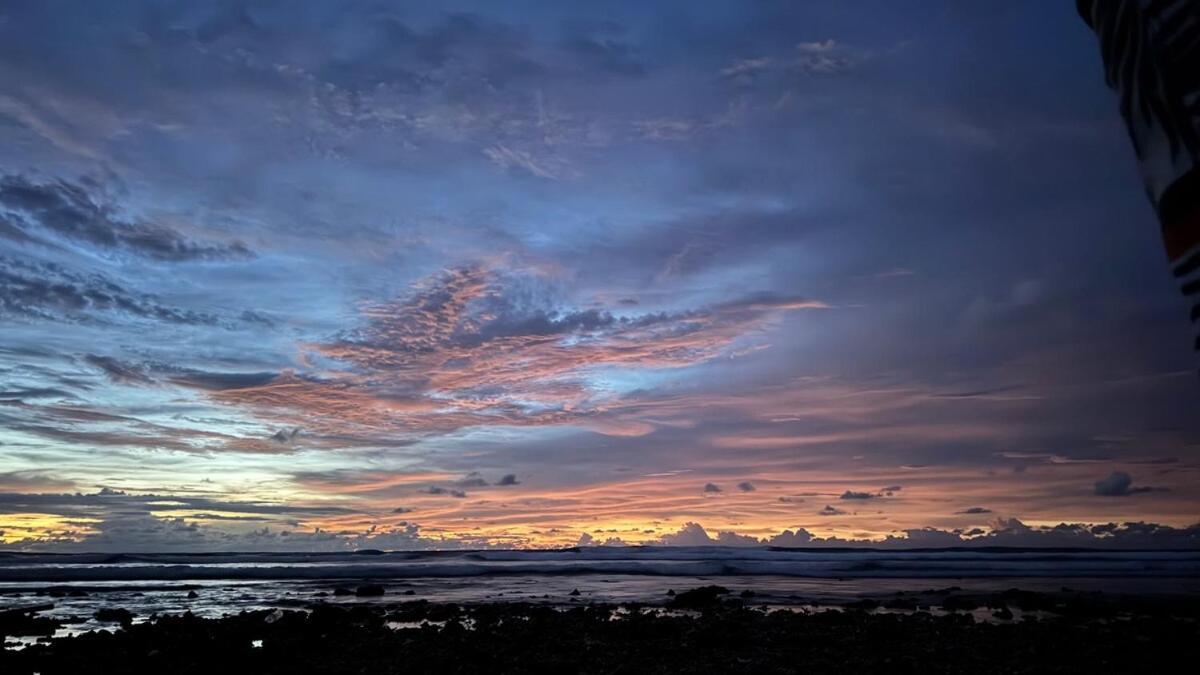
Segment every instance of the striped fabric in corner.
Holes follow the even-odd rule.
[[[1078,13],[1098,35],[1107,83],[1117,92],[1120,110],[1138,160],[1146,191],[1157,212],[1165,247],[1174,275],[1190,304],[1192,324],[1200,331],[1200,0],[1077,0]],[[1200,352],[1200,334],[1195,339],[1194,348]]]

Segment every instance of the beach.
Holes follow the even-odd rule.
[[[570,672],[593,673],[676,672],[890,672],[894,673],[1023,672],[1161,672],[1196,656],[1197,606],[1190,598],[1158,596],[1150,599],[1077,592],[968,594],[952,587],[815,609],[783,608],[760,604],[752,593],[736,594],[711,586],[675,593],[656,605],[583,603],[574,595],[551,604],[493,602],[465,605],[402,600],[340,605],[316,602],[302,608],[249,611],[210,620],[186,613],[135,622],[118,610],[106,614],[109,628],[38,642],[19,650],[4,650],[0,663],[5,673],[205,673]]]
[[[0,665],[4,673],[150,672],[173,673],[244,672],[847,672],[1147,672],[1196,654],[1200,609],[1200,553],[1194,551],[916,550],[907,551],[627,547],[524,551],[369,552],[324,554],[6,554],[0,561],[0,633],[5,633]]]

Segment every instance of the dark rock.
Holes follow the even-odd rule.
[[[582,594],[581,593],[578,588],[571,590],[571,592],[567,595],[572,596],[579,596]]]
[[[975,622],[971,616],[823,611],[815,612],[761,611],[731,607],[725,594],[706,586],[705,594],[679,593],[685,599],[704,596],[721,610],[689,614],[630,611],[615,617],[613,605],[494,603],[463,606],[422,601],[312,606],[310,612],[270,610],[244,612],[219,619],[203,619],[190,614],[163,616],[119,631],[100,630],[0,653],[0,673],[169,673],[183,675],[244,672],[281,673],[473,672],[716,673],[837,672],[868,673],[1033,673],[1178,672],[1178,665],[1194,657],[1197,605],[1193,596],[1167,601],[1144,599],[1133,601],[1086,598],[1087,604],[1068,605],[1082,612],[1099,612],[1104,601],[1122,620],[1097,622],[1095,613],[1068,614],[1038,622]],[[393,630],[386,621],[430,622],[420,626]]]
[[[884,608],[895,610],[916,611],[919,607],[916,599],[909,597],[899,597],[886,600],[883,604]]]
[[[96,611],[94,615],[95,619],[102,622],[117,622],[124,628],[128,628],[132,623],[134,614],[128,610],[123,608],[103,608]]]
[[[194,590],[190,590],[186,595],[187,599],[195,599],[199,597],[198,593]]]
[[[358,597],[376,597],[385,595],[385,590],[383,586],[370,584],[372,585],[361,585],[356,588],[354,594]]]
[[[0,611],[0,643],[4,636],[30,636],[53,635],[63,621],[46,617],[35,616],[38,612],[52,610],[55,606],[51,604],[43,604],[16,608]]]
[[[343,587],[338,587],[333,590],[333,596],[346,596],[353,595],[354,591],[351,589]]]
[[[1013,619],[1013,613],[1008,607],[1003,607],[991,613],[993,617],[1000,620],[1009,621]]]
[[[943,599],[942,604],[943,609],[950,612],[961,611],[967,611],[979,608],[982,604],[979,598],[962,595],[949,595]]]
[[[685,591],[677,594],[672,600],[667,603],[667,607],[682,609],[703,609],[712,607],[720,603],[720,597],[729,593],[729,589],[715,585],[709,585]]]
[[[878,600],[870,599],[861,599],[847,604],[845,608],[850,609],[868,611],[874,610],[880,607],[880,603]]]

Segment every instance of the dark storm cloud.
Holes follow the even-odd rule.
[[[467,495],[464,491],[436,486],[431,486],[421,490],[426,494],[441,496],[446,495],[461,499],[467,497]]]
[[[847,490],[840,495],[839,499],[846,500],[866,500],[874,498],[877,495],[867,492],[853,491]]]
[[[1151,492],[1161,489],[1147,486],[1133,486],[1133,479],[1130,474],[1119,471],[1115,471],[1105,478],[1094,483],[1094,494],[1101,496],[1127,496],[1140,493]]]
[[[9,213],[7,224],[22,223],[25,232],[41,230],[66,239],[103,249],[119,249],[158,260],[178,262],[185,261],[245,259],[253,256],[243,243],[215,244],[194,242],[168,226],[146,222],[122,220],[114,207],[105,203],[92,191],[81,184],[62,180],[40,183],[18,175],[0,176],[0,207]]]
[[[718,493],[723,491],[719,486],[714,483],[708,482],[703,487],[703,492],[708,493]]]

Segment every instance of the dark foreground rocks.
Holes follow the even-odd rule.
[[[0,652],[0,672],[7,673],[401,673],[633,673],[656,672],[713,673],[863,673],[1050,673],[1169,672],[1174,664],[1198,662],[1200,637],[1195,619],[1170,612],[1091,618],[1072,616],[978,624],[969,614],[892,613],[855,610],[806,613],[745,608],[734,602],[707,602],[710,596],[723,596],[711,589],[695,596],[703,611],[663,612],[657,608],[597,606],[562,608],[524,604],[451,605],[420,601],[350,606],[317,605],[310,611],[261,611],[208,620],[184,614],[29,646],[25,650]]]

